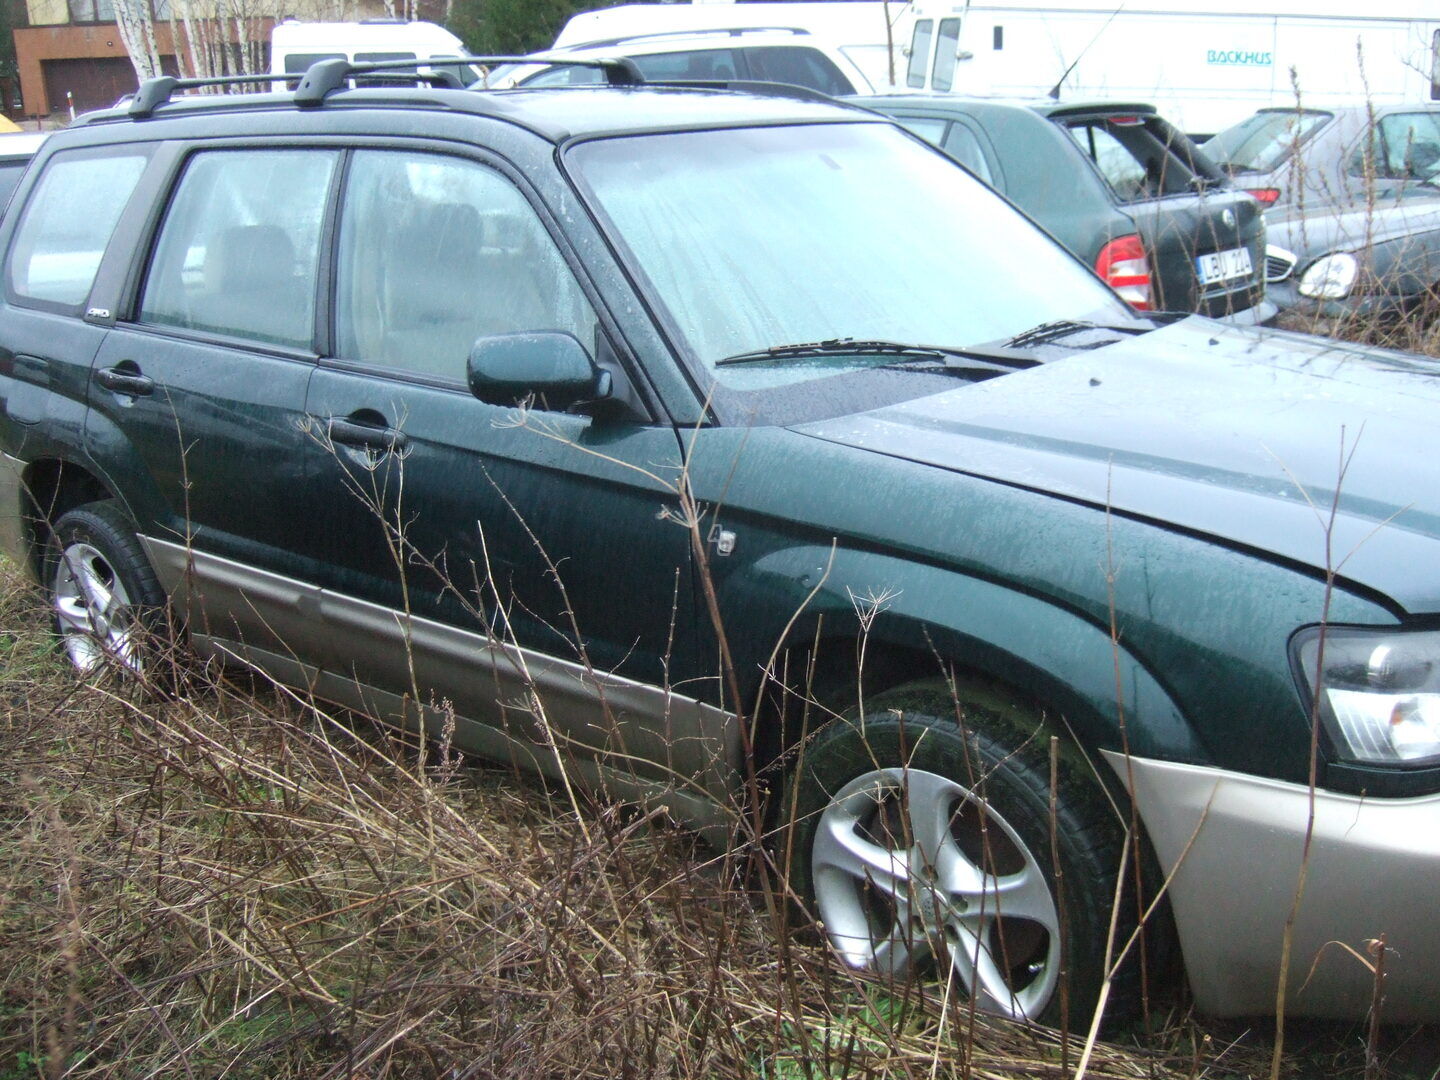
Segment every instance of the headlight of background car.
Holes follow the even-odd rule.
[[[1343,252],[1338,252],[1323,256],[1310,265],[1300,278],[1297,289],[1302,296],[1323,299],[1341,299],[1348,296],[1355,283],[1358,271],[1358,262],[1354,254]]]
[[[1338,751],[1349,761],[1370,764],[1440,765],[1440,632],[1365,631],[1331,628],[1324,634],[1323,660],[1321,654],[1321,631],[1317,628],[1298,637],[1295,646],[1303,678],[1310,688],[1315,687],[1317,662],[1322,663],[1320,713]]]

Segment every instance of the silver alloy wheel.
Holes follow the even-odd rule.
[[[952,779],[922,770],[893,768],[870,771],[848,782],[822,811],[810,857],[818,912],[831,943],[851,966],[899,976],[930,956],[949,967],[981,1009],[1018,1019],[1035,1017],[1047,1006],[1058,985],[1061,940],[1057,910],[1048,882],[1033,854],[1002,816]]]
[[[140,671],[129,598],[123,583],[105,555],[91,544],[77,541],[67,545],[57,561],[52,585],[53,605],[62,642],[71,661],[82,674],[90,674],[109,657],[114,659],[131,671]]]

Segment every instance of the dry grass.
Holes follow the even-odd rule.
[[[180,693],[142,696],[105,679],[79,684],[51,647],[39,595],[4,572],[0,594],[0,1077],[703,1077],[1058,1077],[1073,1074],[1079,1050],[1046,1031],[988,1022],[924,990],[859,983],[805,937],[777,930],[733,866],[686,834],[617,807],[571,807],[534,781],[471,765],[433,747],[428,761],[373,727],[348,727],[309,703],[270,688],[192,676]],[[1223,1046],[1184,1022],[1175,1022],[1139,1050],[1101,1045],[1087,1075],[1150,1080],[1259,1075],[1264,1054]]]
[[[1417,353],[1440,359],[1440,306],[1440,294],[1431,296],[1418,310],[1402,316],[1357,316],[1334,318],[1301,315],[1290,312],[1282,314],[1278,323],[1282,328],[1333,337],[1362,344]]]

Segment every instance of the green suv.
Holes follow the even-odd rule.
[[[772,850],[845,963],[885,973],[946,970],[984,1009],[1052,1023],[1100,997],[1116,893],[1120,941],[1173,872],[1151,928],[1176,937],[1198,1006],[1225,1015],[1272,1008],[1284,926],[1314,809],[1309,875],[1292,954],[1297,988],[1325,943],[1389,935],[1387,1020],[1440,1016],[1440,928],[1432,909],[1440,855],[1440,466],[1425,454],[1440,400],[1434,365],[1416,358],[1189,318],[1140,316],[1070,254],[950,159],[871,112],[781,96],[627,85],[480,92],[427,72],[412,86],[329,60],[288,93],[172,97],[173,79],[146,83],[128,108],[93,114],[45,142],[0,228],[5,293],[0,313],[0,541],[50,591],[58,637],[78,669],[145,667],[142,622],[168,605],[194,648],[387,720],[438,725],[451,718],[462,746],[654,804],[718,839],[731,836],[746,792],[765,794]],[[1372,997],[1369,973],[1329,951],[1290,1012],[1359,1016]],[[633,66],[596,61],[612,83],[635,83]],[[1134,1000],[1127,968],[1111,1001]]]

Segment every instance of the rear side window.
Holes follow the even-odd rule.
[[[743,50],[749,65],[751,79],[807,87],[832,96],[855,93],[855,88],[830,58],[814,48],[791,46],[753,47]]]
[[[1430,99],[1435,100],[1440,100],[1440,30],[1436,30],[1432,38],[1432,48],[1430,86]]]
[[[948,91],[952,88],[958,53],[960,19],[952,18],[940,20],[932,85],[935,90]]]
[[[917,20],[913,33],[907,75],[907,85],[913,88],[924,88],[929,60],[934,24],[930,19]]]
[[[4,207],[8,202],[26,167],[26,162],[0,162],[0,208]]]
[[[738,78],[736,60],[730,49],[720,49],[635,56],[631,58],[648,81],[729,81]],[[603,81],[603,73],[597,72]]]
[[[1121,202],[1137,202],[1190,191],[1194,173],[1140,117],[1107,117],[1070,121],[1064,124],[1074,141],[1091,160]]]
[[[11,249],[7,270],[10,293],[18,299],[77,308],[87,298],[109,239],[147,161],[147,153],[131,152],[101,155],[83,152],[60,153],[52,157],[27,203]]]
[[[242,150],[201,152],[189,161],[163,222],[143,294],[139,321],[303,349],[312,344],[321,225],[338,153],[328,150]]]
[[[975,134],[959,122],[953,124],[942,145],[944,150],[974,173],[978,177],[993,186],[993,178],[978,139]]]

